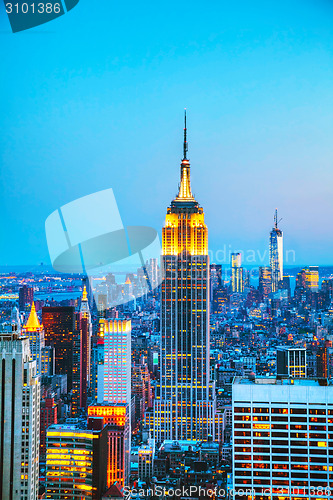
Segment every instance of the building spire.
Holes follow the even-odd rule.
[[[184,123],[184,133],[183,154],[184,156],[181,163],[181,180],[179,188],[179,192],[176,198],[177,201],[195,201],[191,191],[190,180],[190,166],[189,161],[187,158],[188,147],[187,136],[186,110],[185,108]]]
[[[277,209],[275,210],[274,221],[275,229],[277,229],[277,223],[278,225],[277,218]]]
[[[32,305],[28,320],[27,321],[26,325],[23,327],[25,330],[32,331],[36,330],[42,327],[42,326],[39,321],[37,315],[34,302],[33,301]]]
[[[186,115],[186,109],[185,107],[184,114],[184,136],[183,153],[183,159],[186,160],[187,158],[188,147],[187,138],[187,132]]]

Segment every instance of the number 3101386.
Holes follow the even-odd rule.
[[[38,3],[22,3],[20,6],[17,2],[16,4],[10,3],[5,4],[7,14],[17,14],[24,13],[22,14],[33,13],[31,14],[37,13],[41,14],[45,13],[49,14],[53,13],[57,14],[61,13],[61,4],[59,3],[51,4],[53,3]]]

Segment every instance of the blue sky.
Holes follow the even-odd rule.
[[[182,146],[183,108],[188,110],[188,134],[193,190],[205,210],[211,249],[254,250],[263,253],[267,247],[275,207],[279,209],[286,248],[294,250],[297,264],[333,264],[333,147],[333,2],[321,0],[174,2],[121,2],[80,0],[78,6],[64,16],[34,30],[12,34],[2,4],[0,10],[0,100],[1,230],[0,265],[49,263],[44,224],[49,214],[64,204],[93,192],[112,187],[125,225],[146,224],[161,230],[167,206],[177,191]]]

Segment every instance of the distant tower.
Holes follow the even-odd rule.
[[[26,304],[30,305],[32,304],[34,296],[34,292],[33,288],[27,285],[23,285],[19,290],[19,310],[24,312]]]
[[[259,291],[262,295],[264,299],[268,298],[268,297],[272,291],[272,272],[270,267],[268,266],[261,266],[263,267],[259,267]]]
[[[41,366],[42,351],[45,346],[44,333],[43,325],[39,322],[35,308],[35,305],[33,301],[29,317],[26,324],[23,327],[23,334],[29,338],[30,348],[31,354],[33,359],[36,363],[37,374],[40,375],[42,374],[42,364]]]
[[[20,337],[15,333],[0,335],[1,368],[0,375],[0,498],[4,500],[38,500],[39,455],[39,425],[40,385],[39,378],[36,374],[36,362],[31,359],[28,337]]]
[[[232,279],[231,281],[232,287],[232,292],[236,292],[240,293],[244,292],[244,282],[243,269],[241,266],[241,253],[232,253],[231,256]]]
[[[180,170],[181,178],[178,194],[168,207],[163,231],[162,262],[165,277],[161,290],[161,319],[160,380],[154,405],[155,436],[157,444],[166,439],[179,440],[207,440],[209,434],[214,434],[215,403],[213,386],[210,382],[209,300],[209,276],[208,231],[204,219],[204,211],[192,194],[190,182],[190,165],[187,156],[188,145],[185,114],[183,157]]]
[[[281,280],[283,280],[283,235],[282,231],[278,227],[278,220],[277,211],[276,209],[274,219],[274,226],[270,234],[270,265],[272,272],[272,292],[276,292],[278,289],[278,285]]]

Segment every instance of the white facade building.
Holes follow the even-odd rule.
[[[40,435],[39,431],[40,413],[40,385],[39,378],[36,374],[36,361],[31,360],[28,337],[19,337],[15,332],[0,335],[1,368],[0,373],[0,498],[15,500],[34,500],[38,499],[39,457],[39,445]]]
[[[268,498],[283,500],[301,500],[311,498],[332,498],[333,492],[332,484],[333,478],[333,386],[322,386],[316,379],[278,379],[265,377],[252,380],[236,377],[233,386],[233,457],[234,487],[240,494],[233,497],[250,499],[263,500]],[[243,494],[247,489],[248,495]]]
[[[130,404],[131,400],[131,321],[121,320],[101,320],[100,327],[104,334],[104,362],[103,369],[98,369],[98,394],[101,395],[103,389],[103,399],[106,402],[116,404]],[[103,381],[99,379],[103,373]],[[101,388],[101,381],[104,388]]]

